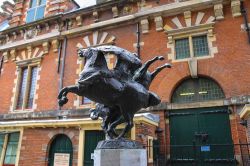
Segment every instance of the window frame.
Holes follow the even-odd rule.
[[[153,161],[153,154],[154,156],[153,151],[153,144],[154,138],[152,136],[148,136],[147,141],[147,153],[148,163],[152,163]]]
[[[206,32],[200,32],[202,33],[189,34],[181,36],[177,36],[172,39],[174,39],[173,43],[174,47],[174,60],[179,62],[182,61],[186,61],[192,59],[208,59],[206,58],[211,57],[211,50],[208,39],[208,33]],[[208,55],[200,56],[195,56],[194,53],[193,38],[195,37],[199,37],[201,36],[206,36],[208,51]],[[189,47],[189,51],[190,57],[186,58],[177,59],[176,56],[176,40],[184,39],[187,38],[188,38]]]
[[[18,74],[17,79],[16,90],[14,98],[14,102],[12,111],[15,112],[30,112],[34,110],[36,90],[36,87],[35,89],[33,101],[32,108],[27,108],[28,104],[30,88],[31,88],[31,82],[32,72],[32,68],[37,67],[36,83],[35,86],[37,86],[38,76],[39,75],[40,63],[30,63],[32,64],[25,65],[21,65],[17,67],[17,72]],[[22,103],[21,109],[17,109],[18,100],[21,86],[22,76],[23,70],[24,68],[28,68],[27,76],[26,80],[27,79],[25,87],[24,97]]]
[[[225,99],[225,94],[221,86],[214,80],[210,78],[204,77],[199,77],[197,78],[189,78],[181,82],[174,90],[171,96],[171,103],[176,104],[185,104],[187,105],[192,103],[211,102]],[[209,94],[211,91],[216,89],[217,91],[217,95],[219,96],[213,97],[207,98],[207,97],[202,95],[203,93],[201,92],[206,91],[206,93],[204,94]],[[183,89],[188,90],[190,90],[186,92],[182,92],[188,94],[185,96],[192,97],[192,99],[184,100],[185,98],[180,99],[181,94],[178,93]],[[210,86],[214,86],[212,88],[208,89],[204,89],[204,83]],[[216,95],[213,92],[211,95]]]
[[[26,13],[26,23],[30,23],[41,19],[43,18],[38,19],[36,19],[37,15],[38,12],[37,12],[40,7],[44,7],[44,10],[43,17],[44,18],[46,6],[47,0],[45,2],[45,4],[40,4],[39,6],[39,3],[43,0],[36,0],[36,4],[33,8],[32,5],[31,7],[33,0],[30,0],[29,5],[29,7]],[[34,14],[32,21],[28,21],[28,12],[30,11],[33,10],[35,11]]]
[[[92,101],[92,102],[84,104],[83,99],[85,97],[79,96],[77,96],[77,100],[75,102],[79,103],[76,105],[74,105],[78,108],[76,109],[81,109],[94,108],[95,106],[95,102]],[[78,57],[78,62],[79,66],[78,71],[79,69],[79,73],[83,70],[85,63],[84,58],[80,57]],[[77,84],[78,80],[78,78],[76,81]]]
[[[0,134],[4,134],[5,136],[4,135],[3,146],[2,151],[0,153],[0,165],[4,165],[5,157],[6,157],[7,147],[9,142],[10,134],[15,133],[19,133],[19,137],[18,139],[16,152],[15,163],[14,165],[18,165],[20,154],[22,140],[23,134],[23,129],[18,129],[20,130],[15,129],[15,130],[4,131],[0,131],[0,132],[4,132]]]
[[[199,25],[195,25],[190,27],[186,27],[175,29],[170,29],[164,28],[167,36],[167,47],[170,51],[167,52],[168,59],[172,61],[173,63],[178,62],[186,62],[192,60],[196,60],[213,58],[216,55],[214,54],[218,54],[218,48],[216,42],[216,34],[214,34],[214,27],[215,23],[214,22],[210,22],[210,23],[201,24]],[[186,38],[184,37],[191,36],[204,35],[207,34],[208,44],[209,55],[207,56],[196,57],[190,58],[180,59],[176,59],[175,52],[175,39]]]

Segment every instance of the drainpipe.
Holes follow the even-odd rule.
[[[65,62],[66,57],[67,41],[67,36],[64,36],[63,44],[62,49],[62,60],[60,74],[59,88],[59,92],[63,87],[63,80],[64,76]],[[66,30],[68,30],[68,20],[64,21],[66,22]],[[58,110],[61,110],[61,108],[62,107],[58,106]],[[60,62],[60,59],[59,60]]]
[[[140,59],[140,22],[138,22],[137,25],[137,33],[136,31],[137,35],[137,47],[136,45],[137,49],[137,54]]]
[[[250,45],[250,29],[248,23],[247,11],[246,10],[244,6],[244,2],[242,0],[241,2],[241,12],[243,16],[244,19],[245,29],[247,33],[248,38],[248,42]]]
[[[61,62],[60,58],[61,59],[62,45],[62,41],[59,41],[59,45],[58,58],[57,72],[59,75],[60,72],[60,68]]]
[[[0,63],[0,74],[1,76],[1,71],[3,66],[4,56],[2,56]]]

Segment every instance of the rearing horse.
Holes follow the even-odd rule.
[[[153,93],[148,91],[148,87],[144,87],[140,82],[136,82],[135,79],[140,81],[140,74],[133,80],[130,72],[135,72],[135,69],[140,69],[141,63],[137,58],[129,55],[124,59],[129,65],[129,61],[131,58],[134,66],[136,66],[132,71],[128,72],[126,76],[117,75],[117,73],[127,67],[126,65],[122,66],[122,62],[119,62],[118,66],[121,65],[115,70],[119,71],[111,71],[108,69],[106,61],[104,56],[105,52],[97,48],[89,48],[86,50],[80,50],[79,55],[85,58],[85,65],[83,70],[80,75],[80,79],[76,85],[66,87],[61,90],[58,96],[58,102],[61,107],[68,102],[67,96],[68,92],[76,94],[80,96],[84,96],[96,102],[104,105],[109,108],[117,108],[113,111],[119,111],[121,116],[111,123],[108,129],[108,133],[112,132],[115,127],[119,124],[125,122],[126,126],[122,132],[118,137],[119,138],[123,137],[133,126],[133,118],[135,113],[140,109],[159,104],[160,100],[158,96]],[[162,71],[162,68],[158,69]],[[151,83],[152,80],[148,81]],[[131,79],[127,78],[131,77]]]

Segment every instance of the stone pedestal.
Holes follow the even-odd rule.
[[[142,145],[139,143],[135,141],[124,139],[114,139],[112,140],[108,140],[100,141],[97,146],[96,150],[94,152],[94,166],[147,166],[147,154],[146,149],[143,149]]]
[[[94,166],[147,166],[147,156],[146,149],[98,149],[94,151]]]

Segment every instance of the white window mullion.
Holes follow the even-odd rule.
[[[29,87],[30,89],[29,85],[30,85],[31,71],[32,68],[29,66],[28,65],[28,69],[27,78],[26,84],[25,88],[26,86],[25,91],[25,95],[23,101],[23,105],[22,110],[25,110],[27,105],[28,96],[29,92]]]
[[[37,12],[38,6],[35,7],[35,8],[34,21],[36,21]]]
[[[189,41],[190,53],[190,57],[193,58],[194,56],[193,44],[192,40],[192,36],[189,36]]]

